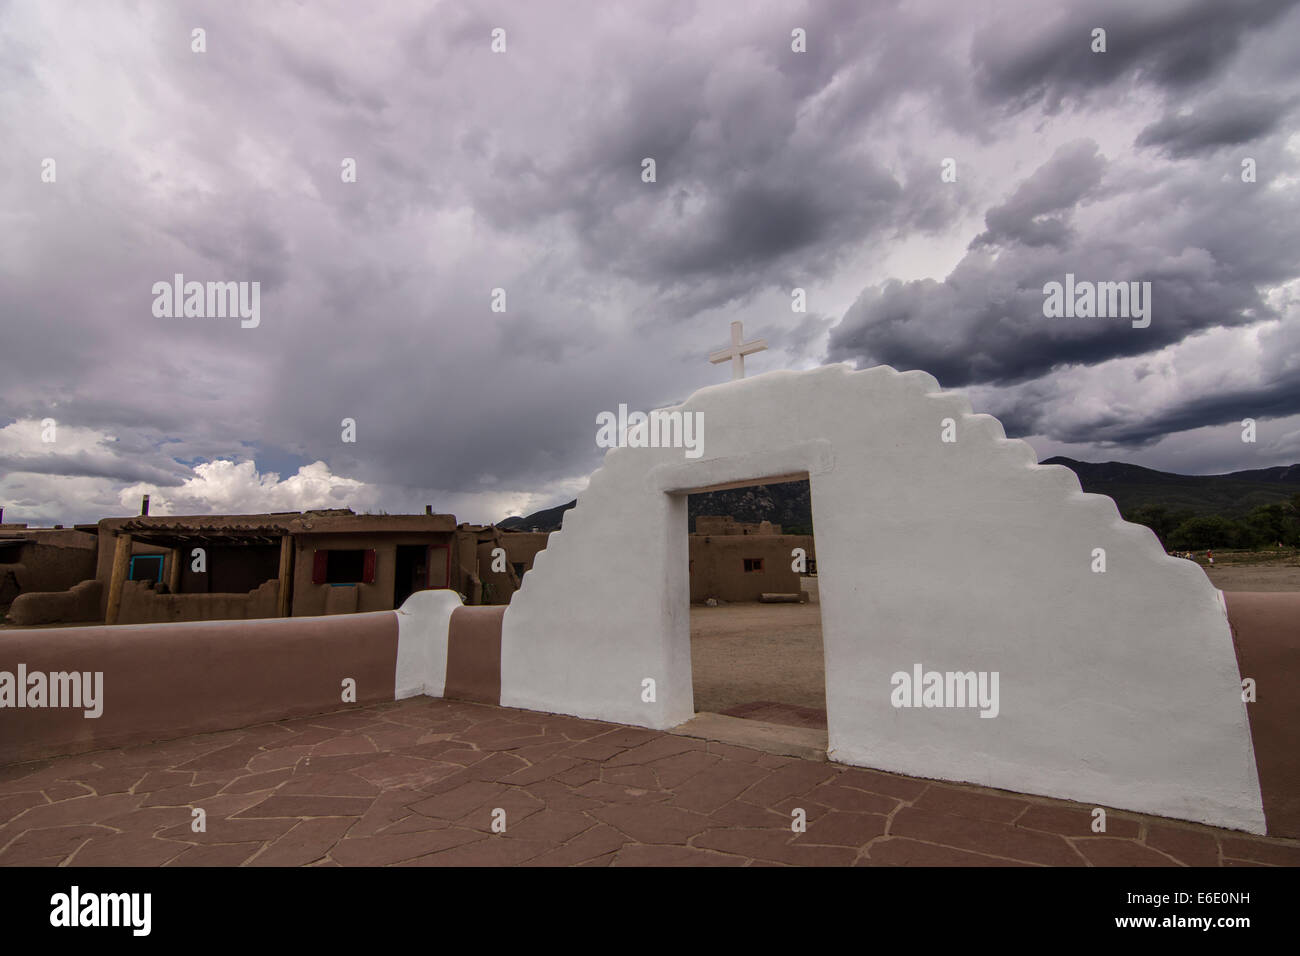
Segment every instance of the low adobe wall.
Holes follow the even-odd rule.
[[[501,702],[504,607],[464,607],[454,591],[432,590],[414,593],[399,611],[340,616],[0,632],[0,682],[23,668],[27,674],[102,673],[102,714],[92,719],[76,708],[13,708],[10,702],[0,710],[0,764],[175,738],[342,709],[344,679],[355,680],[355,703],[362,705],[423,694],[497,704]],[[1300,754],[1293,745],[1294,731],[1300,720],[1300,633],[1300,593],[1229,593],[1224,596],[1241,673],[1258,681],[1258,700],[1247,707],[1269,835],[1300,838]]]
[[[99,619],[102,593],[102,585],[98,580],[93,579],[80,582],[67,591],[31,592],[22,594],[15,598],[8,612],[8,619],[10,623],[22,626],[93,621]]]
[[[502,623],[506,606],[457,607],[451,614],[448,627],[447,654],[447,677],[443,694],[445,698],[466,700],[499,705],[501,684],[500,674]]]
[[[245,593],[159,594],[144,581],[124,581],[121,608],[118,619],[119,624],[189,622],[256,619],[277,617],[278,580],[270,580]]]
[[[1300,749],[1296,745],[1300,713],[1300,594],[1291,592],[1223,592],[1242,676],[1255,681],[1256,698],[1247,705],[1269,835],[1300,838]]]
[[[0,607],[10,603],[23,593],[28,579],[26,566],[20,562],[6,562],[0,564]]]
[[[496,702],[499,698],[501,607],[464,608],[457,593],[443,589],[417,592],[397,611],[367,612],[335,616],[93,626],[70,629],[0,631],[0,765],[4,764],[171,739],[331,711],[422,694]],[[96,702],[77,700],[77,706],[14,706],[18,675],[42,674],[49,685],[73,675],[100,675],[98,684],[90,678]],[[355,698],[344,699],[343,681],[355,681]],[[98,581],[90,581],[85,599],[93,607]]]
[[[398,643],[397,615],[390,610],[349,616],[80,627],[71,629],[0,631],[0,673],[12,689],[20,664],[26,674],[100,674],[99,717],[87,717],[84,707],[14,707],[10,701],[0,711],[0,764],[151,742],[342,709],[353,700],[344,700],[344,680],[355,681],[355,704],[364,705],[394,699]]]

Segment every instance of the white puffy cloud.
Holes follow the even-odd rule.
[[[347,507],[357,512],[423,513],[425,505],[473,523],[491,523],[511,514],[525,514],[573,497],[585,486],[586,477],[565,478],[523,490],[503,487],[495,476],[484,474],[479,480],[480,490],[452,491],[378,484],[335,473],[323,459],[300,466],[292,475],[260,470],[252,457],[239,460],[223,458],[186,464],[166,454],[176,443],[123,442],[104,432],[84,427],[58,427],[53,445],[41,441],[41,421],[19,420],[0,428],[0,460],[8,465],[0,475],[0,506],[5,508],[5,521],[35,525],[91,523],[102,517],[137,514],[143,494],[150,495],[150,515],[266,513]],[[139,479],[138,475],[161,476],[157,479]]]
[[[283,479],[275,472],[259,473],[253,461],[218,460],[193,466],[193,476],[172,489],[144,483],[129,484],[120,491],[119,500],[125,508],[137,503],[143,493],[151,496],[151,514],[263,513],[349,507],[356,511],[369,511],[379,506],[379,489],[360,481],[331,473],[329,466],[323,460],[302,466],[297,473]]]

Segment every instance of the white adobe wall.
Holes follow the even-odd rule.
[[[462,605],[460,595],[449,589],[415,591],[396,612],[398,625],[398,648],[395,673],[395,699],[399,700],[422,694],[442,698],[445,689],[450,619],[453,611]]]
[[[1005,439],[1001,426],[924,373],[836,365],[803,372],[776,372],[699,390],[679,408],[704,413],[704,457],[690,461],[680,449],[612,449],[514,597],[503,623],[502,704],[667,729],[692,717],[685,489],[803,471],[810,475],[817,548],[831,757],[837,761],[926,777],[962,781],[1264,832],[1260,791],[1233,645],[1219,594],[1194,564],[1167,556],[1150,529],[1122,521],[1110,497],[1082,494],[1075,474],[1062,466],[1039,466],[1029,445]],[[989,720],[973,709],[895,709],[889,677],[918,663],[930,671],[999,671],[1000,714]],[[1106,549],[1107,573],[1091,571],[1093,548]],[[941,421],[955,419],[957,442],[941,442]],[[642,701],[644,678],[656,681],[656,701]]]

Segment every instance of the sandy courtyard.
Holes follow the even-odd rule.
[[[1300,591],[1300,566],[1272,565],[1228,565],[1204,569],[1214,586],[1224,591]]]
[[[752,604],[691,607],[692,667],[696,711],[720,713],[739,705],[761,701],[770,701],[825,710],[825,685],[820,613],[818,604]]]
[[[767,701],[825,710],[824,662],[819,607],[816,603],[802,605],[744,603],[715,607],[691,606],[692,665],[696,712],[721,713],[741,705]],[[1300,591],[1300,566],[1236,565],[1206,569],[1213,586],[1226,591]],[[804,579],[804,587],[816,596],[816,579]]]

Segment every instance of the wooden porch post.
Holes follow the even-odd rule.
[[[120,609],[123,587],[128,571],[132,549],[132,538],[130,534],[119,533],[116,539],[106,610],[105,623],[111,625],[116,623]]]
[[[179,593],[182,567],[182,563],[184,559],[182,548],[176,547],[171,550],[171,565],[169,574],[168,587],[170,593],[175,594]]]
[[[293,536],[285,533],[281,538],[281,545],[279,565],[278,592],[278,616],[283,617],[288,617],[292,615],[292,578],[293,556]]]

